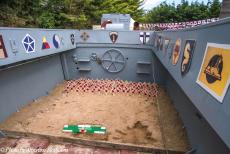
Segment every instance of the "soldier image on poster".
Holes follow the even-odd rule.
[[[175,43],[172,54],[172,64],[175,65],[176,65],[179,59],[180,53],[181,44],[181,40],[182,39],[178,38]]]
[[[193,54],[195,47],[195,40],[186,40],[185,46],[182,59],[181,66],[181,74],[184,75],[189,71],[193,55]]]

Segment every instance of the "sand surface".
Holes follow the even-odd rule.
[[[141,95],[121,94],[118,93],[112,94],[80,92],[72,91],[68,93],[63,92],[65,88],[66,82],[59,85],[47,96],[41,97],[40,99],[30,103],[19,111],[14,113],[2,123],[0,125],[0,129],[15,131],[19,131],[53,135],[58,136],[84,138],[96,140],[102,140],[121,143],[129,143],[154,147],[163,149],[164,147],[162,136],[163,134],[165,137],[165,144],[167,149],[179,150],[180,151],[185,151],[189,148],[186,134],[180,119],[179,118],[165,91],[161,88],[159,88],[158,98]],[[98,135],[76,134],[66,133],[62,132],[63,126],[67,124],[99,124],[105,126],[107,129],[107,135]],[[157,106],[157,98],[160,105],[161,119],[159,119],[159,114]],[[160,120],[163,125],[161,130]]]

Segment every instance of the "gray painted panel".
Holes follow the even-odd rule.
[[[104,78],[114,79],[118,78],[120,79],[134,81],[138,81],[153,82],[152,73],[152,67],[151,65],[147,66],[145,66],[145,70],[148,66],[150,73],[149,75],[144,75],[146,74],[139,75],[136,73],[137,69],[141,69],[141,65],[140,67],[136,62],[141,61],[151,62],[155,59],[152,58],[152,51],[148,49],[141,49],[119,48],[108,48],[110,47],[104,48],[90,47],[86,47],[84,48],[78,48],[75,50],[67,53],[66,51],[65,55],[66,53],[67,65],[69,66],[64,68],[68,68],[69,79],[74,79],[82,77],[92,78],[97,79]],[[78,64],[75,64],[73,60],[73,55],[75,55],[78,59],[81,58],[85,58],[92,59],[90,58],[92,54],[92,53],[96,53],[98,57],[100,57],[101,58],[104,53],[110,49],[117,49],[121,51],[125,58],[129,58],[126,61],[126,65],[124,69],[121,72],[117,73],[110,73],[105,70],[102,66],[95,61],[91,60],[90,62],[78,62]],[[81,69],[82,68],[91,68],[91,71],[85,72],[80,72],[77,68]]]
[[[0,93],[0,121],[2,121],[8,116],[12,113],[16,111],[27,103],[31,101],[47,94],[51,89],[55,87],[55,85],[63,81],[64,79],[63,73],[61,65],[60,56],[56,55],[51,57],[45,58],[41,60],[16,67],[2,71],[0,71],[0,86],[1,84]]]
[[[65,51],[71,49],[76,48],[76,44],[73,45],[71,42],[70,37],[71,34],[75,34],[75,42],[76,40],[76,36],[78,32],[77,30],[65,30],[45,29],[34,29],[14,28],[5,28],[1,27],[0,30],[0,35],[2,35],[6,49],[8,56],[8,57],[4,59],[0,59],[0,66],[10,64],[24,60],[26,60],[44,56],[48,55]],[[35,39],[35,52],[31,53],[26,53],[26,52],[23,46],[22,41],[24,38],[26,34],[28,34]],[[58,34],[60,38],[63,38],[61,42],[60,48],[55,48],[53,44],[53,36],[54,34]],[[42,50],[42,39],[44,35],[45,37],[50,46],[50,49],[48,49]],[[16,51],[12,49],[10,40],[14,40],[15,42]]]
[[[89,30],[80,30],[80,35],[77,35],[77,43],[96,43],[101,44],[99,43],[108,44],[113,44],[110,38],[109,33],[113,31],[109,30],[95,30],[97,31]],[[117,40],[115,44],[139,44],[141,45],[142,43],[140,39],[140,32],[142,31],[116,31],[118,32],[118,36]],[[82,40],[81,36],[85,31],[89,36],[89,38],[85,41]],[[148,43],[146,44],[149,45],[153,44],[152,40],[151,42],[153,36],[152,33],[154,32],[150,32],[150,38]]]
[[[230,44],[230,21],[226,22],[221,21],[219,24],[215,25],[211,24],[211,26],[207,26],[204,28],[193,30],[187,31],[163,32],[157,33],[159,34],[172,39],[173,44],[177,38],[182,38],[182,46],[181,48],[183,52],[186,39],[196,39],[196,45],[191,66],[190,71],[183,77],[181,76],[180,69],[182,53],[181,51],[180,58],[176,66],[172,66],[170,57],[173,45],[169,47],[167,56],[163,57],[163,52],[158,51],[154,48],[155,53],[165,67],[180,86],[186,94],[191,100],[201,113],[214,129],[220,136],[230,148],[230,132],[229,134],[230,126],[230,90],[228,90],[222,104],[220,103],[213,97],[197,84],[196,83],[197,78],[199,71],[203,58],[206,47],[207,42],[217,43],[222,44]]]
[[[229,154],[230,152],[229,148],[227,147],[216,133],[206,121],[206,120],[199,116],[200,113],[195,107],[176,82],[172,77],[168,76],[166,84],[167,91],[169,94],[177,111],[178,111],[180,116],[183,121],[185,128],[186,128],[190,143],[192,146],[192,148],[196,150],[196,154]]]

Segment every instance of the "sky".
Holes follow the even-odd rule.
[[[146,2],[143,7],[145,10],[149,10],[154,7],[155,7],[161,3],[161,2],[166,1],[168,3],[176,2],[174,3],[177,4],[178,4],[182,1],[180,0],[146,0]],[[206,2],[207,4],[208,0],[198,0],[198,2],[200,2],[204,1],[205,4]],[[196,0],[187,0],[190,2],[194,1]],[[223,1],[221,0],[220,0],[221,2]]]

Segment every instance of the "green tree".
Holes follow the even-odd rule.
[[[176,17],[176,13],[175,15],[176,10],[175,5],[174,3],[170,5],[165,2],[162,3],[158,6],[149,11],[146,16],[146,21],[149,22],[161,23],[166,22],[174,22],[175,20],[176,19],[172,17]]]
[[[29,27],[34,26],[36,25],[36,21],[39,11],[39,0],[35,0],[31,1],[23,0],[19,1],[15,0],[1,0],[0,3],[0,12],[1,10],[0,19],[0,24],[3,26],[10,26]]]
[[[129,0],[125,1],[121,0],[35,0],[31,1],[25,0],[0,0],[0,12],[1,10],[0,19],[0,26],[26,27],[54,28],[90,28],[94,24],[100,24],[100,20],[103,13],[124,13],[131,14],[132,17],[137,20],[140,21],[144,19],[144,11],[141,7],[143,0]]]
[[[198,20],[210,18],[217,17],[219,16],[221,3],[220,4],[219,0],[213,0],[211,3],[210,1],[206,4],[203,3],[205,2],[201,2],[201,3],[197,1],[190,3],[186,0],[181,0],[181,3],[176,6],[175,5],[174,3],[170,4],[169,5],[166,1],[161,3],[160,5],[154,8],[148,12],[145,16],[145,21],[147,22],[154,23],[179,22],[195,20]]]
[[[215,17],[219,17],[221,5],[222,4],[218,1],[220,0],[213,0],[213,1],[210,6],[209,11],[210,17],[215,18]]]

